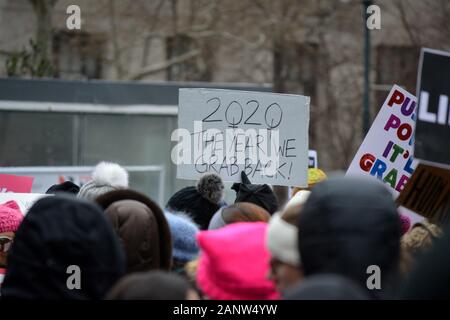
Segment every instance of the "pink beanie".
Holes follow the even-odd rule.
[[[267,279],[270,255],[265,246],[265,237],[267,224],[263,222],[242,222],[229,225],[219,229],[200,232],[197,236],[201,252],[197,272],[197,284],[210,300],[266,300],[279,298],[273,282]]]
[[[22,214],[18,205],[15,201],[9,201],[4,204],[0,204],[0,233],[9,232],[16,232],[19,226],[23,219],[23,214]]]

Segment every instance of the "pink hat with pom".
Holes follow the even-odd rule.
[[[23,219],[23,214],[22,214],[18,205],[15,201],[9,201],[3,204],[0,204],[0,233],[9,232],[16,232],[19,226]]]
[[[197,237],[201,251],[197,272],[197,284],[208,298],[215,300],[266,300],[279,298],[273,282],[267,279],[270,255],[265,246],[265,237],[267,224],[262,222],[242,222],[229,225],[220,229],[204,231],[200,232]]]

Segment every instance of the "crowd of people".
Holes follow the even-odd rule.
[[[47,193],[52,194],[37,201],[24,216],[14,200],[0,205],[0,267],[5,275],[0,289],[1,299],[106,299],[110,300],[161,299],[193,300],[200,299],[223,300],[331,299],[410,299],[450,297],[446,280],[450,263],[450,238],[445,225],[438,225],[426,220],[413,225],[408,217],[400,215],[390,193],[383,184],[375,179],[348,177],[328,177],[319,169],[309,169],[309,183],[307,188],[294,188],[289,203],[280,207],[271,186],[253,184],[245,174],[241,174],[241,182],[231,186],[236,193],[235,203],[227,204],[224,200],[225,185],[218,175],[211,173],[204,174],[194,186],[186,187],[173,194],[164,208],[144,194],[130,188],[127,171],[117,164],[102,162],[95,167],[91,181],[80,187],[69,181],[50,187]],[[72,278],[78,269],[79,279]]]

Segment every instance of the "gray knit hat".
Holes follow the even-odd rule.
[[[102,195],[111,191],[128,188],[128,174],[126,170],[118,164],[106,162],[100,162],[95,168],[92,174],[92,180],[82,186],[77,196],[78,198],[82,198],[94,201],[98,196]]]

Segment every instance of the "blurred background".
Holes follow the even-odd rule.
[[[311,96],[310,149],[317,150],[319,167],[328,172],[346,170],[373,119],[393,84],[398,84],[414,94],[420,47],[427,47],[450,51],[450,1],[444,0],[226,0],[0,0],[0,167],[89,167],[104,159],[135,167],[131,174],[132,186],[164,201],[179,188],[193,182],[177,180],[175,167],[170,160],[170,151],[175,142],[170,142],[170,135],[177,126],[178,87],[213,87],[300,94]],[[381,29],[368,31],[366,27],[366,7],[377,4],[381,10]],[[81,30],[67,30],[67,6],[77,4],[81,10]],[[63,171],[46,173],[62,175]]]

